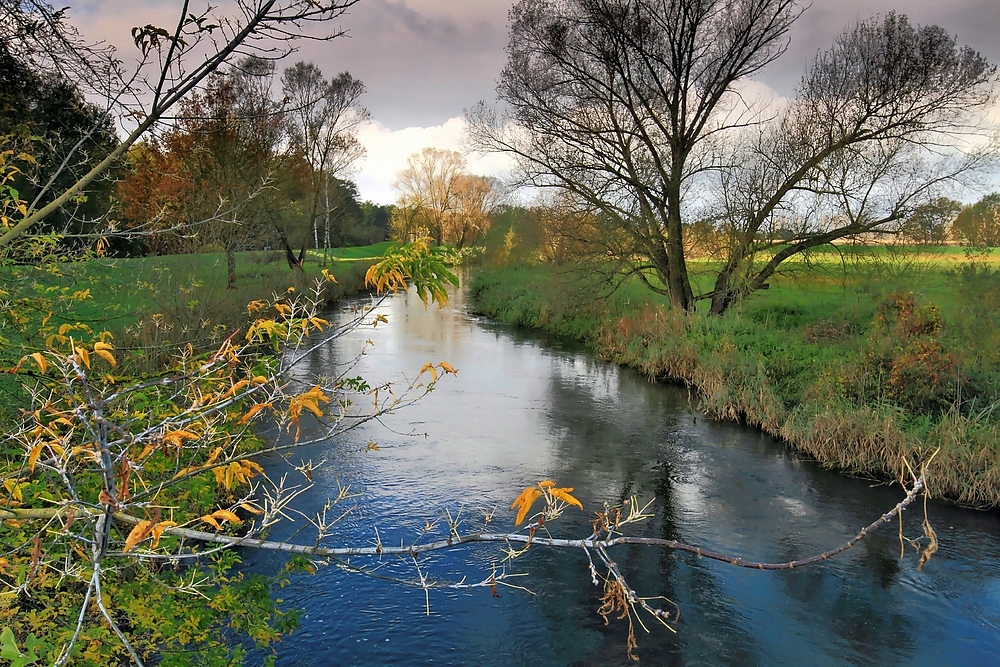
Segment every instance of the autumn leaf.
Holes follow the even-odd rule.
[[[186,439],[191,440],[198,439],[200,436],[189,431],[183,430],[177,430],[164,434],[161,438],[163,442],[174,445],[179,448],[183,446],[183,441]]]
[[[45,374],[47,367],[46,359],[43,354],[39,352],[35,352],[29,356],[35,361],[39,368],[41,373]]]
[[[115,357],[111,354],[112,346],[104,342],[98,342],[94,344],[94,353],[96,354],[105,360],[113,367],[117,365]]]
[[[238,421],[238,424],[244,424],[251,420],[260,412],[265,409],[272,407],[271,402],[266,402],[253,405]]]
[[[165,529],[177,525],[175,521],[163,521],[155,524],[151,532],[153,537],[151,547],[155,549],[158,545],[161,536]]]
[[[115,497],[108,493],[106,489],[102,489],[99,494],[99,502],[107,505],[117,510],[120,505]]]
[[[443,361],[438,363],[438,365],[441,370],[448,374],[457,375],[457,370],[451,365],[447,362]]]
[[[247,503],[242,503],[238,506],[245,511],[250,512],[248,513],[259,515],[264,514],[264,511]]]
[[[132,549],[150,533],[154,525],[152,521],[146,520],[142,520],[132,529],[127,537],[122,552],[127,553]]]
[[[27,461],[30,472],[34,473],[35,466],[43,448],[45,443],[42,440],[33,445],[29,452]]]
[[[91,368],[89,353],[84,347],[79,347],[75,349],[77,358],[89,369]]]
[[[198,518],[201,519],[199,520],[212,526],[217,530],[221,530],[222,528],[221,524],[214,518],[210,515],[204,515]]]
[[[212,517],[218,519],[228,521],[236,525],[240,525],[242,522],[236,514],[228,510],[220,509],[212,513]]]
[[[511,504],[510,509],[518,508],[518,513],[516,517],[516,525],[520,526],[536,499],[542,495],[542,491],[536,487],[527,487],[521,493],[515,501]]]
[[[583,506],[581,502],[570,494],[574,489],[573,487],[558,488],[550,488],[549,492],[553,497],[566,503],[577,507],[582,510]]]
[[[420,374],[423,374],[425,372],[429,372],[432,376],[434,382],[438,381],[438,375],[434,365],[428,362],[420,370]]]

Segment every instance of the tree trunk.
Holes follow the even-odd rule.
[[[301,268],[302,261],[304,257],[305,248],[304,246],[302,252],[297,259],[293,248],[291,247],[283,228],[276,224],[275,227],[283,247],[286,262],[291,270],[295,270],[297,268]]]
[[[236,289],[236,278],[235,255],[235,250],[231,247],[226,247],[227,270],[228,282],[227,289]]]

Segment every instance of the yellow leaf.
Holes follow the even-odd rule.
[[[259,515],[264,514],[264,511],[251,505],[247,503],[242,503],[238,506],[249,513]]]
[[[178,525],[173,521],[163,521],[154,525],[152,529],[152,538],[151,548],[156,548],[162,534],[166,528]]]
[[[39,352],[34,352],[36,353],[30,354],[31,358],[35,361],[39,368],[41,373],[45,374],[47,367],[46,359],[43,354]]]
[[[268,382],[268,378],[259,374],[258,376],[254,376],[251,380],[252,383],[257,386],[265,384]]]
[[[244,424],[252,419],[260,412],[265,409],[272,407],[270,402],[256,404],[251,407],[249,411],[242,416],[238,422],[240,424]]]
[[[235,395],[241,390],[247,386],[251,381],[244,379],[235,383],[223,396],[223,400]]]
[[[290,315],[292,312],[292,308],[286,304],[280,303],[275,303],[274,307],[280,314],[285,315]]]
[[[581,502],[569,493],[574,490],[573,487],[567,487],[565,488],[550,488],[550,494],[554,497],[568,504],[577,506],[578,508],[582,510],[583,506]]]
[[[18,484],[16,479],[12,478],[8,478],[3,480],[3,485],[12,499],[17,502],[23,502],[23,498],[20,484]]]
[[[95,352],[101,350],[106,351],[110,351],[114,348],[109,344],[103,341],[99,341],[94,344],[94,348]]]
[[[65,336],[66,333],[73,330],[73,326],[67,323],[63,323],[59,328],[58,333],[59,336]]]
[[[518,513],[516,519],[516,525],[520,525],[523,521],[536,499],[543,494],[537,487],[527,487],[521,493],[515,501],[511,505],[510,509],[518,508]]]
[[[35,443],[29,452],[28,459],[28,466],[30,471],[33,472],[41,451],[44,446],[44,442],[38,441],[40,442]]]
[[[83,347],[79,347],[75,350],[78,357],[83,364],[90,370],[91,365],[88,351]]]
[[[94,354],[96,354],[105,360],[113,367],[117,365],[117,363],[113,355],[108,351],[104,349],[99,349],[95,346]]]
[[[200,517],[201,521],[208,524],[212,526],[217,530],[221,530],[222,527],[214,517],[210,515],[205,515]]]
[[[420,374],[425,372],[429,372],[432,376],[434,381],[436,382],[438,378],[437,372],[436,371],[434,365],[428,362],[420,370]]]
[[[212,513],[212,517],[218,519],[225,520],[237,525],[241,524],[242,522],[234,512],[228,510],[220,509]]]
[[[337,285],[337,281],[335,278],[328,270],[329,269],[323,268],[322,273],[324,279]]]
[[[543,481],[538,483],[538,486],[542,488],[550,488],[555,486],[555,482],[551,480],[545,480]]]
[[[457,370],[447,362],[442,361],[438,365],[441,369],[443,371],[448,374],[457,375]]]
[[[153,527],[153,522],[146,520],[142,520],[132,529],[127,537],[122,552],[126,553],[132,549],[147,536]]]

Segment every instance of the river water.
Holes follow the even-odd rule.
[[[389,323],[339,337],[312,357],[313,371],[332,374],[369,339],[375,344],[354,370],[371,382],[412,377],[424,363],[447,361],[460,371],[414,406],[327,443],[296,452],[294,460],[325,461],[297,508],[314,513],[341,484],[357,494],[338,507],[353,507],[326,543],[369,546],[378,534],[383,544],[411,543],[425,524],[449,512],[471,529],[480,524],[483,511],[495,511],[492,529],[512,530],[514,513],[507,509],[522,488],[545,478],[573,488],[587,512],[570,511],[548,528],[559,537],[586,537],[593,510],[632,496],[653,501],[651,518],[630,533],[674,539],[751,560],[782,562],[814,555],[841,544],[903,498],[902,490],[832,473],[789,453],[784,446],[754,430],[702,418],[684,388],[650,383],[635,372],[599,361],[575,345],[500,326],[467,313],[461,293],[444,310],[427,309],[412,295],[395,296],[379,307]],[[645,596],[665,596],[680,606],[676,634],[647,620],[648,634],[636,625],[640,665],[1000,665],[1000,515],[931,503],[928,512],[942,546],[923,571],[917,571],[919,551],[906,544],[902,559],[898,525],[888,526],[830,562],[791,571],[760,572],[654,547],[624,546],[612,553],[632,587]],[[304,610],[301,627],[277,647],[278,665],[627,665],[625,620],[606,624],[597,613],[601,591],[593,585],[584,552],[533,547],[516,561],[518,589],[429,592],[326,565],[314,575],[297,575],[275,595]],[[502,555],[499,545],[482,544],[420,557],[419,572],[430,579],[482,581]],[[354,565],[380,566],[377,575],[413,579],[419,575],[412,562],[387,557],[379,561],[351,560]],[[283,561],[281,555],[244,554],[250,571],[274,572]],[[920,537],[923,511],[915,505],[904,513],[903,535]],[[269,474],[280,475],[289,465],[277,457],[266,462]],[[304,526],[301,520],[273,534],[280,538]],[[368,441],[378,442],[379,451],[362,452]]]

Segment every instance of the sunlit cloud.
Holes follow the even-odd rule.
[[[510,159],[501,155],[491,155],[483,156],[469,153],[466,143],[466,121],[460,117],[454,117],[439,125],[426,127],[410,127],[395,131],[376,121],[368,122],[359,128],[358,139],[367,151],[365,158],[357,163],[354,178],[358,186],[361,199],[386,204],[394,202],[398,194],[393,185],[398,172],[405,168],[408,157],[427,147],[459,151],[467,156],[470,172],[486,176],[503,176],[510,168]]]

